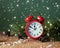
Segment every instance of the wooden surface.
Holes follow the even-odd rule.
[[[60,48],[60,42],[43,42],[31,40],[29,41],[24,41],[21,43],[13,45],[6,45],[8,44],[4,45],[1,45],[0,48]]]
[[[37,40],[25,39],[21,41],[23,42],[16,44],[17,40],[18,42],[18,38],[16,37],[10,37],[0,36],[0,41],[5,40],[7,41],[3,42],[0,42],[0,48],[60,48],[60,42],[56,42],[52,41],[50,42],[42,42]],[[13,42],[14,44],[12,44]],[[14,43],[14,42],[15,42],[15,43]]]

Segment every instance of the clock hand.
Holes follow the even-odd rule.
[[[34,22],[34,26],[35,28],[35,24]]]
[[[29,27],[33,29],[32,25],[31,27],[30,25]]]

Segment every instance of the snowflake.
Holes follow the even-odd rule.
[[[5,20],[6,20],[6,18],[2,18]]]
[[[3,31],[3,34],[5,34],[5,31]]]
[[[50,23],[50,21],[47,22]]]
[[[14,34],[14,36],[17,36],[17,34]],[[16,41],[15,43],[17,43]]]
[[[54,4],[57,5],[57,2]]]
[[[4,8],[4,6],[1,7]]]
[[[11,21],[9,19],[6,21]]]
[[[60,19],[59,20],[60,22]]]
[[[6,12],[6,10],[3,11]]]
[[[50,0],[45,1],[48,3],[49,1]]]
[[[22,11],[21,14],[24,14]]]
[[[59,5],[56,5],[56,7],[59,7]]]
[[[27,0],[26,3],[29,3],[31,1]]]
[[[41,1],[44,2],[44,0]]]
[[[19,7],[19,4],[18,4],[15,6]]]
[[[57,34],[60,35],[60,33]]]
[[[24,28],[24,26],[21,26],[21,28]]]
[[[10,29],[7,30],[10,31]]]
[[[12,9],[7,10],[10,12],[11,10]]]
[[[51,4],[54,5],[54,3]]]
[[[46,15],[45,13],[44,15]]]
[[[34,11],[37,11],[35,8]]]
[[[12,5],[11,8],[14,8]]]
[[[27,10],[27,8],[24,9]]]
[[[17,1],[12,1],[15,3]]]
[[[39,7],[39,4],[36,4],[37,7]]]
[[[31,4],[33,5],[35,3],[32,2]]]
[[[24,2],[23,2],[20,4],[24,5]]]
[[[23,16],[20,17],[23,18]],[[23,13],[23,15],[24,15],[24,14]]]
[[[15,16],[12,18],[16,19],[16,16]]]
[[[44,27],[47,28],[47,26]]]
[[[23,15],[23,16],[22,16],[20,17],[23,18],[24,15],[24,17],[25,17],[25,16],[24,12],[21,12],[21,14]]]
[[[49,7],[46,7],[47,10],[49,10]]]
[[[19,0],[16,1],[19,2]]]
[[[49,32],[48,34],[47,32],[47,36],[50,36]]]
[[[14,3],[10,3],[11,7],[13,4]]]
[[[54,7],[56,7],[55,4]]]
[[[57,19],[58,20],[60,20],[58,16]]]
[[[15,11],[15,9],[12,9],[12,11]]]
[[[42,12],[41,15],[43,15]]]
[[[57,8],[56,12],[60,11],[58,10]]]
[[[14,25],[11,24],[10,26],[12,27]]]
[[[33,9],[33,6],[31,6],[31,9]]]
[[[58,29],[58,27],[55,28]]]
[[[58,10],[60,6],[60,4],[59,6],[56,2],[54,6],[55,8],[56,6]]]
[[[50,25],[51,26],[52,26],[51,22]]]
[[[8,9],[10,8],[8,7],[7,7]]]
[[[30,11],[32,11],[31,8]]]
[[[57,20],[60,21],[60,18],[58,17],[57,16]]]
[[[60,5],[57,4],[56,6],[59,10]]]
[[[49,19],[50,17],[51,16],[46,17]]]
[[[42,7],[45,8],[45,6]]]

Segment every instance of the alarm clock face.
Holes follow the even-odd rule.
[[[41,23],[37,21],[33,21],[29,23],[28,22],[27,31],[28,35],[32,38],[37,38],[41,36],[43,32],[43,27]]]

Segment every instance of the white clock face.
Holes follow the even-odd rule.
[[[34,22],[30,23],[30,24],[28,28],[28,31],[31,36],[35,38],[40,36],[43,32],[43,28],[41,24],[38,22]]]

